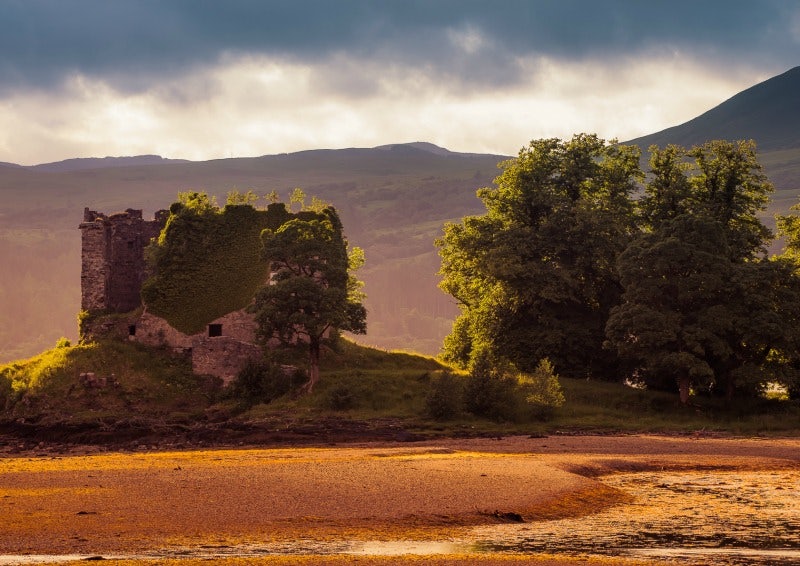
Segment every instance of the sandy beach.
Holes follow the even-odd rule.
[[[626,501],[627,494],[603,484],[601,476],[615,472],[660,469],[758,470],[800,468],[800,439],[755,439],[649,436],[553,436],[545,438],[459,439],[400,444],[364,444],[330,448],[224,448],[188,451],[101,452],[81,447],[70,453],[32,453],[0,457],[0,554],[124,554],[169,547],[234,545],[244,543],[307,540],[437,540],[464,526],[584,515]]]

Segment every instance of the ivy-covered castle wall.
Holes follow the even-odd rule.
[[[110,337],[138,342],[149,346],[166,348],[190,358],[194,373],[218,376],[225,383],[230,382],[248,362],[262,357],[261,347],[256,344],[256,324],[254,316],[246,311],[259,287],[269,279],[268,267],[260,260],[260,232],[265,228],[276,228],[293,215],[282,205],[272,205],[266,210],[257,210],[250,206],[227,206],[223,209],[194,207],[189,204],[156,213],[153,221],[143,221],[141,210],[128,209],[124,212],[108,215],[86,209],[80,228],[82,232],[82,308],[85,318],[81,326],[81,338]]]

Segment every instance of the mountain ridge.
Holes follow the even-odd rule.
[[[136,164],[95,168],[77,167],[94,163],[77,160],[69,171],[49,171],[10,164],[0,165],[0,196],[4,203],[0,233],[0,262],[4,267],[4,277],[0,282],[0,360],[30,355],[52,345],[59,336],[76,336],[75,316],[80,306],[80,239],[76,228],[85,207],[108,213],[137,207],[149,214],[172,203],[180,191],[203,190],[223,201],[228,190],[255,190],[259,195],[275,190],[286,199],[295,186],[337,207],[350,243],[366,250],[367,263],[358,276],[365,281],[369,313],[366,343],[388,348],[403,348],[436,354],[458,311],[454,300],[437,289],[439,260],[433,240],[441,235],[443,224],[485,212],[475,190],[490,185],[499,172],[497,165],[511,156],[454,152],[424,141],[365,148],[323,149],[259,156],[202,161],[168,160],[154,155]],[[759,159],[777,189],[769,213],[786,213],[800,194],[800,139],[794,136],[794,119],[800,112],[791,101],[800,99],[800,66],[747,89],[687,123],[626,142],[646,147],[651,143],[692,145],[714,137],[695,130],[701,125],[716,133],[729,122],[742,128],[739,138],[755,138],[759,144]],[[774,115],[774,108],[783,109],[786,116]]]
[[[663,147],[669,143],[690,147],[711,139],[754,139],[760,151],[774,151],[800,147],[800,65],[778,75],[770,78],[744,90],[704,113],[684,123],[644,136],[630,140],[623,143],[639,145],[645,150],[653,144]]]
[[[178,164],[202,163],[226,161],[247,160],[276,159],[329,154],[350,155],[361,155],[374,150],[409,152],[417,152],[439,156],[454,157],[492,155],[468,152],[458,152],[427,142],[411,142],[409,143],[394,143],[372,147],[326,148],[302,150],[294,152],[283,152],[275,154],[265,154],[257,156],[220,158],[198,161],[180,158],[167,158],[154,154],[146,154],[131,156],[114,156],[70,158],[63,160],[26,166],[8,162],[0,162],[0,167],[9,167],[49,173],[63,173],[86,170]]]

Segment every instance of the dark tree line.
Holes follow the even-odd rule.
[[[512,363],[523,371],[532,371],[541,359],[549,358],[561,376],[635,380],[656,388],[677,390],[685,403],[691,389],[727,397],[756,394],[766,383],[777,382],[796,390],[796,368],[800,368],[800,221],[795,214],[778,218],[779,231],[788,244],[783,255],[768,257],[767,248],[776,236],[759,220],[774,189],[758,164],[754,142],[712,141],[688,150],[677,146],[651,147],[649,173],[640,170],[640,149],[606,142],[594,135],[580,134],[567,141],[552,139],[534,141],[514,159],[504,163],[494,186],[477,192],[488,212],[446,226],[444,236],[437,242],[442,258],[442,288],[457,299],[462,311],[443,347],[445,357],[465,367],[487,356]]]

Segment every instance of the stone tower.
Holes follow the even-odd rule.
[[[128,312],[141,306],[140,290],[146,275],[146,265],[144,257],[144,248],[153,237],[157,237],[166,222],[168,211],[158,211],[152,221],[143,220],[141,210],[128,209],[124,212],[107,215],[85,208],[83,221],[80,225],[82,236],[81,309],[90,312]]]

